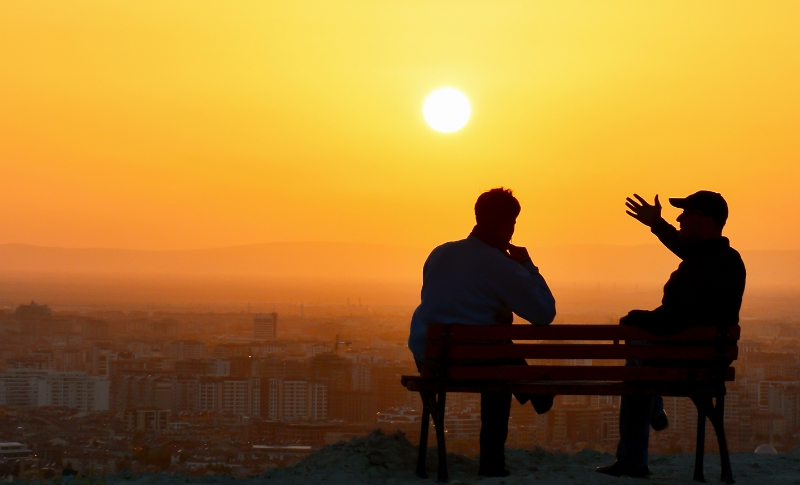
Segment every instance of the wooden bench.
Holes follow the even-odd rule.
[[[693,328],[674,335],[660,336],[636,328],[616,325],[553,325],[547,326],[513,325],[475,326],[449,324],[437,324],[428,326],[424,354],[428,364],[422,366],[420,376],[402,376],[401,382],[409,391],[420,392],[423,404],[420,441],[416,474],[423,478],[427,476],[425,467],[429,420],[433,418],[438,449],[438,482],[448,481],[444,424],[447,392],[510,392],[524,394],[570,395],[652,395],[690,397],[698,410],[696,452],[694,480],[704,482],[703,463],[706,416],[710,420],[716,432],[721,458],[721,480],[725,483],[734,483],[723,424],[724,416],[725,382],[734,380],[734,368],[727,363],[737,358],[740,328],[736,326],[723,331],[713,327]],[[475,365],[476,359],[583,359],[619,361],[600,366],[511,365]],[[624,366],[623,359],[669,359],[668,367]],[[680,362],[692,361],[692,367],[681,367]],[[630,341],[646,341],[646,344],[631,344]]]

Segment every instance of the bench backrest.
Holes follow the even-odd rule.
[[[425,359],[432,364],[423,366],[422,376],[456,380],[509,380],[532,381],[546,380],[619,381],[714,381],[721,383],[734,380],[734,369],[727,364],[738,357],[739,325],[723,330],[713,327],[692,328],[673,335],[656,335],[637,328],[617,325],[552,325],[548,326],[514,325],[475,326],[452,324],[437,324],[428,326]],[[542,365],[523,366],[521,359],[589,359],[602,361],[592,366]],[[658,367],[624,367],[624,359],[657,359],[662,361]],[[644,345],[626,343],[630,341],[647,341]],[[495,361],[493,366],[478,361]]]

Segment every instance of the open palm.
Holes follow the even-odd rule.
[[[634,194],[635,200],[630,197],[626,198],[627,214],[644,224],[651,227],[657,220],[661,218],[661,213],[662,207],[660,203],[658,195],[655,196],[654,205],[649,204],[646,200],[637,194]]]

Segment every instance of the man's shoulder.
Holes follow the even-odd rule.
[[[435,254],[444,253],[451,251],[456,250],[462,246],[466,239],[460,240],[446,242],[434,248],[431,252],[431,257]]]
[[[742,259],[742,255],[735,249],[731,245],[730,240],[726,237],[721,238],[727,243],[725,250],[725,256],[731,263],[744,265],[744,261]]]
[[[433,264],[440,260],[449,258],[458,253],[463,245],[464,240],[458,240],[456,241],[452,241],[446,242],[434,248],[429,254],[426,260],[426,266]]]
[[[431,255],[438,253],[456,252],[463,251],[473,251],[482,249],[481,246],[485,246],[484,244],[474,238],[466,238],[464,239],[446,242],[438,246],[432,250]]]
[[[737,250],[732,247],[729,248],[729,253],[731,258],[734,259],[741,261],[742,259],[741,255],[740,254]]]
[[[485,266],[486,262],[491,262],[490,267],[502,267],[506,264],[513,261],[504,256],[502,252],[487,245],[476,238],[469,237],[461,240],[447,242],[433,249],[427,259],[427,264],[434,264],[441,261],[447,261],[451,262],[458,261],[465,264]]]
[[[734,248],[729,246],[727,252],[727,257],[730,263],[743,271],[744,271],[745,267],[744,262],[739,252]]]

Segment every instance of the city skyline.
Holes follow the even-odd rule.
[[[704,461],[728,484],[797,483],[800,454],[800,158],[800,1],[753,1],[506,0],[231,2],[171,0],[8,0],[0,9],[0,481],[39,485],[166,485],[235,479],[242,485],[311,483],[413,485],[424,479],[475,485],[506,476],[509,484],[595,483],[600,475],[682,479],[703,477],[703,450],[716,457]]]

